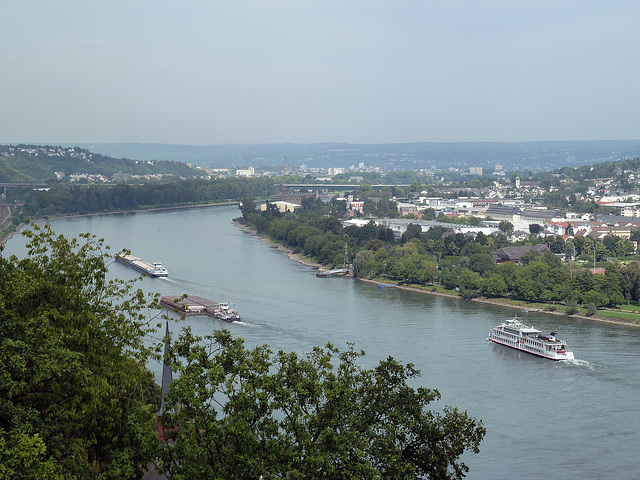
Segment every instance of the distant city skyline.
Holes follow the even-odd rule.
[[[640,66],[636,60],[640,55],[640,3],[628,0],[611,2],[575,1],[476,2],[372,1],[222,1],[86,2],[75,0],[61,2],[7,0],[0,8],[4,20],[0,35],[0,113],[0,143],[116,143],[127,142],[195,145],[340,142],[368,144],[419,142],[513,142],[559,140],[638,140],[637,113],[640,109]]]

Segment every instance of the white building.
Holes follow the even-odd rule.
[[[236,169],[236,176],[240,176],[249,177],[255,176],[255,168],[252,166],[247,169]]]
[[[269,202],[276,206],[280,212],[284,213],[288,212],[292,212],[303,207],[300,205],[283,201]],[[266,203],[260,205],[260,211],[266,211],[267,205]]]

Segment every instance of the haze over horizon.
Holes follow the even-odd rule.
[[[1,95],[0,143],[157,143],[191,145],[336,142],[370,144],[418,142],[509,142],[567,140],[617,140],[638,138],[637,113],[640,109],[640,65],[633,59],[640,57],[640,3],[628,0],[611,2],[575,1],[474,2],[465,0],[447,2],[317,1],[188,1],[90,2],[75,0],[60,2],[7,0],[0,9],[4,22],[0,31]]]

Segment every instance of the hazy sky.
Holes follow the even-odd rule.
[[[339,141],[352,143],[640,139],[640,1],[578,1],[376,0],[227,0],[107,0],[3,0],[0,6],[0,143],[149,142],[190,144],[310,142]]]

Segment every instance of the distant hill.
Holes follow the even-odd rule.
[[[123,143],[97,144],[80,144],[86,149],[115,157],[123,157],[140,160],[167,160],[191,163],[196,166],[226,168],[255,166],[260,167],[282,167],[286,158],[288,165],[297,166],[304,164],[312,168],[342,167],[357,166],[361,163],[369,167],[379,167],[388,171],[393,164],[393,170],[430,168],[445,169],[450,167],[465,169],[475,166],[484,168],[486,173],[491,173],[497,163],[509,171],[520,170],[544,171],[569,166],[579,166],[636,157],[640,156],[640,140],[613,140],[609,141],[552,141],[507,143],[495,142],[480,142],[367,144],[326,143],[306,144],[264,144],[248,145],[236,144],[203,146],[159,144]]]
[[[182,162],[170,161],[145,161],[136,159],[116,158],[75,146],[64,146],[28,145],[0,145],[0,182],[45,182],[56,178],[56,172],[68,177],[75,174],[101,175],[110,178],[117,173],[122,173],[132,175],[169,175],[189,177],[197,176],[200,172]]]

